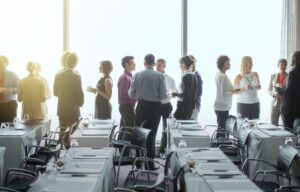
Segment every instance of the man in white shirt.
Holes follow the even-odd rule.
[[[165,154],[165,150],[167,143],[167,135],[166,133],[167,123],[166,121],[168,117],[169,117],[171,113],[173,108],[172,109],[171,98],[172,98],[170,93],[175,92],[176,92],[176,88],[174,79],[170,76],[165,73],[166,63],[167,62],[163,59],[158,59],[156,63],[156,70],[160,72],[164,75],[165,79],[166,89],[166,93],[168,93],[168,97],[167,98],[162,100],[161,103],[162,103],[161,110],[162,113],[161,114],[163,122],[163,128],[161,141],[160,150],[160,156],[163,160],[164,159],[166,158]]]

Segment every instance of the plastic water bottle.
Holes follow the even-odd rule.
[[[285,144],[286,145],[292,146],[293,145],[293,141],[291,137],[286,137]]]

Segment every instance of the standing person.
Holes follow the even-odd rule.
[[[135,65],[134,58],[133,56],[125,56],[122,60],[122,67],[124,68],[124,72],[119,78],[117,86],[118,86],[118,92],[119,110],[121,115],[120,126],[125,126],[134,127],[135,113],[134,109],[135,107],[135,103],[138,101],[135,99],[130,97],[128,93],[128,91],[130,87],[132,79],[132,73],[135,69]]]
[[[192,66],[192,71],[196,77],[197,79],[197,88],[195,102],[195,107],[192,114],[191,119],[193,119],[197,120],[199,112],[200,112],[201,104],[202,89],[203,83],[200,73],[196,70],[196,63],[197,61],[193,55],[190,55],[190,56],[194,61],[193,65]]]
[[[233,85],[232,83],[226,74],[226,71],[230,69],[230,60],[228,56],[224,55],[220,55],[217,59],[217,67],[219,71],[216,75],[215,80],[216,88],[217,92],[216,97],[214,104],[214,108],[217,118],[217,123],[219,128],[221,128],[225,129],[225,122],[229,115],[229,109],[230,111],[232,105]]]
[[[101,62],[100,61],[99,69],[100,73],[104,74],[103,75],[98,82],[96,88],[89,88],[88,91],[93,93],[96,94],[94,118],[99,119],[111,119],[112,106],[111,105],[110,101],[112,94],[112,80],[110,76],[111,71],[112,73],[113,68],[112,64],[110,61],[106,60]]]
[[[70,137],[71,131],[65,132],[68,127],[72,129],[72,132],[74,132],[77,126],[73,128],[74,122],[78,125],[80,114],[80,109],[84,102],[84,96],[82,88],[81,77],[78,73],[74,70],[77,64],[78,60],[76,53],[69,52],[64,60],[64,65],[65,69],[61,70],[56,74],[54,84],[54,94],[58,99],[57,114],[59,118],[60,133],[59,137],[59,141],[68,149],[70,146]]]
[[[292,66],[295,66],[294,67],[289,73],[288,78],[286,84],[286,86],[281,108],[282,118],[284,125],[289,128],[293,128],[293,124],[295,119],[300,117],[300,65],[300,51],[297,51],[293,53],[292,60]]]
[[[195,103],[197,91],[197,79],[193,72],[191,71],[194,64],[194,60],[192,57],[188,56],[183,56],[179,61],[181,70],[183,75],[182,78],[181,82],[179,86],[179,93],[173,93],[173,96],[177,96],[178,97],[177,108],[173,116],[177,119],[185,120],[187,119],[191,119],[192,114],[194,109],[195,109]]]
[[[284,87],[285,89],[286,82],[288,75],[286,71],[287,65],[287,60],[285,59],[280,59],[278,62],[278,64],[279,72],[275,74],[272,74],[271,77],[268,90],[269,93],[272,98],[271,105],[271,124],[278,126],[278,124],[280,113],[280,109],[283,97]]]
[[[130,87],[129,92],[130,97],[137,98],[138,102],[136,110],[136,118],[135,125],[140,126],[143,124],[143,127],[151,130],[147,140],[147,156],[153,159],[155,156],[155,142],[157,130],[159,123],[161,115],[161,101],[167,98],[166,92],[166,88],[163,74],[158,72],[154,71],[153,67],[155,66],[155,58],[153,54],[147,54],[144,59],[144,63],[145,69],[137,73],[133,76],[132,83]],[[158,169],[156,168],[153,163],[149,163],[149,169],[152,170]]]
[[[27,65],[27,70],[30,74],[28,76],[20,80],[18,86],[18,101],[23,103],[22,104],[22,117],[26,114],[28,114],[29,118],[29,120],[42,120],[47,118],[47,109],[45,104],[46,100],[48,97],[48,91],[43,79],[38,75],[38,69],[39,71],[37,64],[34,62],[30,61]]]
[[[260,114],[260,105],[258,96],[257,91],[261,89],[261,87],[258,74],[257,72],[253,72],[252,69],[253,64],[252,59],[250,56],[244,56],[242,59],[240,72],[235,78],[234,83],[234,87],[239,89],[240,90],[235,93],[239,94],[237,96],[237,113],[241,115],[242,118],[254,119],[258,119]]]
[[[163,128],[161,141],[160,150],[160,156],[163,160],[164,159],[166,158],[165,153],[166,152],[165,150],[167,143],[167,136],[166,132],[167,124],[167,119],[170,115],[173,109],[171,102],[171,95],[167,95],[169,96],[165,99],[161,101],[162,112],[161,117],[162,115],[163,124]],[[167,62],[163,59],[158,59],[156,65],[156,70],[162,73],[163,74],[165,79],[166,93],[170,93],[176,91],[175,81],[174,80],[172,77],[165,73],[166,63]]]
[[[15,116],[16,118],[17,114],[17,104],[16,99],[17,87],[19,79],[17,75],[13,72],[12,72],[6,69],[9,63],[8,59],[4,56],[0,56],[0,124],[3,122],[12,122]]]

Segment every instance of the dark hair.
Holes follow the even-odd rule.
[[[157,60],[157,64],[158,62],[164,64],[165,65],[166,64],[166,60],[162,58],[158,59]]]
[[[300,67],[300,51],[296,51],[293,53],[292,60],[292,65],[294,65]]]
[[[183,56],[179,61],[180,64],[185,64],[187,68],[189,68],[193,65],[195,65],[196,61],[195,57],[191,55],[186,55],[188,56]]]
[[[129,61],[134,59],[134,57],[132,56],[126,56],[122,58],[122,63],[121,63],[123,67],[124,69],[125,67],[127,62],[128,64],[129,62]]]
[[[113,68],[111,61],[107,60],[103,60],[105,61],[101,61],[100,64],[101,65],[102,65],[103,74],[106,76],[109,76],[110,72],[114,69]]]
[[[225,55],[220,55],[217,59],[216,64],[217,62],[217,67],[219,70],[223,70],[221,69],[223,68],[225,63],[229,60],[229,57]]]
[[[287,65],[287,60],[283,58],[281,58],[280,60],[279,58],[277,65],[278,63],[278,65],[282,63],[283,64]]]
[[[150,65],[154,65],[155,63],[155,56],[152,54],[147,54],[144,58],[146,64]]]

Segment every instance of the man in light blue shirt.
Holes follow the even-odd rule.
[[[152,68],[155,66],[155,58],[153,54],[149,54],[144,57],[145,62],[144,63],[145,69],[137,73],[133,76],[132,83],[129,90],[129,96],[134,98],[138,100],[136,111],[136,118],[135,125],[144,127],[151,130],[147,140],[147,156],[153,159],[155,156],[155,141],[157,130],[159,123],[161,115],[161,101],[167,98],[165,82],[163,74],[156,71]],[[151,163],[149,163],[149,169],[154,170],[157,168]]]

